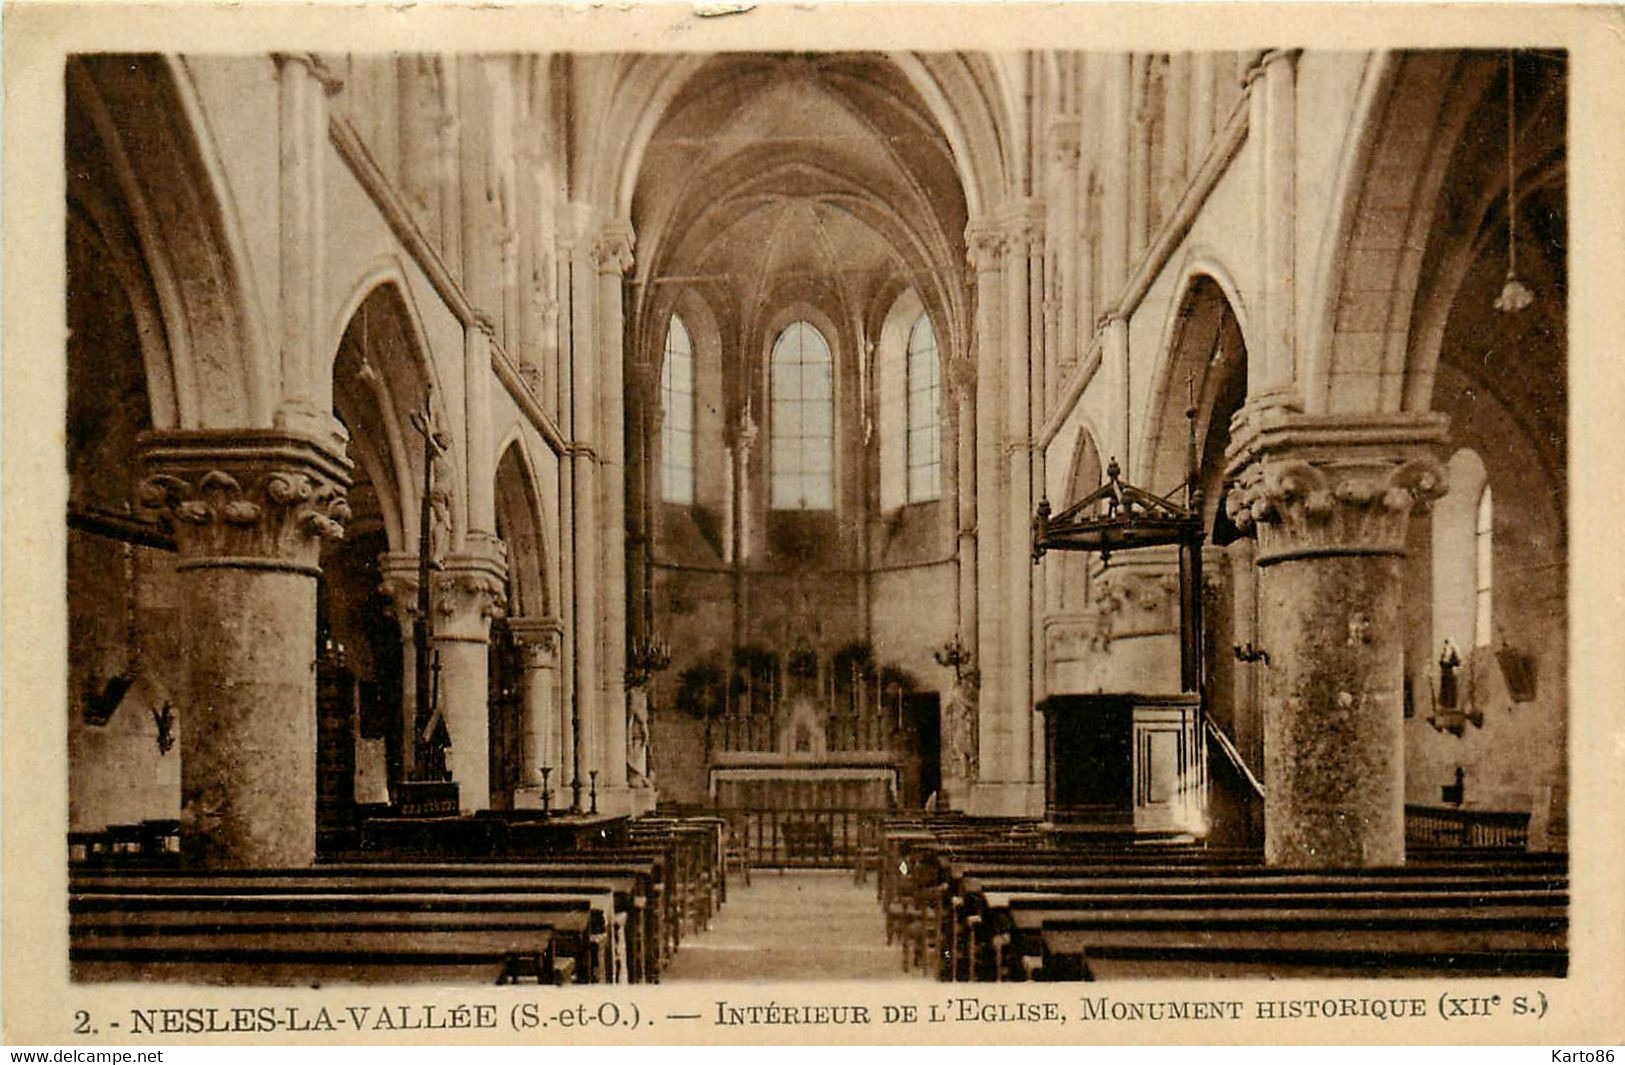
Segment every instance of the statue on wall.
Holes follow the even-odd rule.
[[[649,754],[650,738],[650,720],[647,688],[642,685],[629,689],[627,728],[627,746],[626,757],[628,781],[631,787],[644,788],[653,786],[653,777]]]
[[[1459,700],[1457,672],[1462,663],[1459,653],[1450,639],[1445,638],[1439,660],[1439,707],[1447,709],[1456,709]]]

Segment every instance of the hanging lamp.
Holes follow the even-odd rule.
[[[1534,292],[1517,276],[1516,259],[1517,200],[1516,195],[1516,111],[1515,53],[1508,51],[1507,56],[1507,163],[1508,269],[1502,289],[1494,304],[1495,308],[1504,313],[1517,313],[1534,303]]]

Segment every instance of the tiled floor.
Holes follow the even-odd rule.
[[[875,895],[874,883],[855,884],[849,871],[757,871],[753,873],[751,887],[731,876],[728,899],[708,931],[685,938],[672,964],[662,973],[661,982],[843,979],[924,981],[924,975],[903,969],[901,945],[885,943],[883,914]]]

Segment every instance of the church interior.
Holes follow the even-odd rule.
[[[72,55],[65,69],[69,955],[76,981],[593,983],[825,976],[995,981],[1249,975],[1563,975],[1568,961],[1567,57],[1560,51],[978,52]]]

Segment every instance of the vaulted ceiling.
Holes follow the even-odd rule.
[[[715,57],[694,75],[667,109],[644,157],[633,205],[633,225],[638,234],[638,321],[652,329],[662,322],[679,292],[688,288],[706,300],[725,336],[753,350],[768,319],[788,303],[809,303],[857,336],[872,328],[896,293],[913,286],[944,323],[958,319],[966,206],[947,141],[901,73],[883,57],[860,54],[821,56],[749,54]]]

